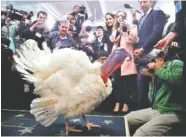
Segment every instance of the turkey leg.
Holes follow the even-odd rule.
[[[82,113],[82,117],[84,121],[84,126],[88,128],[88,130],[89,130],[94,127],[98,127],[101,128],[101,126],[99,125],[93,124],[93,122],[90,123],[87,119],[85,115],[83,114]]]
[[[68,135],[70,131],[73,132],[82,132],[82,130],[76,129],[70,125],[69,120],[67,119],[65,119],[66,131],[66,135]]]

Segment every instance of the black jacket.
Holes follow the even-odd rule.
[[[38,45],[41,49],[41,45],[44,40],[44,28],[36,28],[32,31],[30,30],[30,26],[27,26],[21,33],[20,31],[20,35],[27,40],[30,39],[32,39],[36,41],[37,43],[38,41]],[[34,21],[31,26],[37,22],[35,21]]]

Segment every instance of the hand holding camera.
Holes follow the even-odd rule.
[[[36,26],[39,27],[44,27],[44,22],[42,20],[38,20],[36,23]]]
[[[150,62],[152,63],[147,64],[148,69],[151,70],[155,70],[157,68],[157,64],[154,62]]]
[[[145,67],[143,69],[142,67],[141,74],[142,74],[146,76],[154,77],[154,73],[150,70],[148,69],[150,68]]]
[[[40,20],[36,21],[36,23],[31,26],[30,30],[33,31],[34,29],[34,28],[38,27],[36,28],[41,28],[45,27],[43,21],[38,21]]]
[[[120,23],[121,32],[127,32],[129,29],[129,25],[125,20]]]

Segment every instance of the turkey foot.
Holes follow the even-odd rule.
[[[89,131],[92,127],[97,127],[101,128],[101,126],[99,125],[93,124],[93,122],[90,123],[87,119],[85,115],[83,114],[82,113],[82,117],[84,121],[84,127],[87,127]]]
[[[89,123],[91,122],[86,122],[85,121],[84,126],[88,128],[88,130],[89,130],[94,127],[98,127],[101,128],[101,126],[99,125],[93,124],[93,122]]]
[[[82,132],[82,130],[78,129],[76,129],[70,125],[69,121],[67,120],[65,121],[66,129],[66,136],[68,136],[69,132]]]

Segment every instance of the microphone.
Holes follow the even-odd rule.
[[[124,4],[124,7],[128,9],[133,9],[133,7],[132,7],[128,4]],[[136,10],[136,12],[141,13],[140,11]]]

